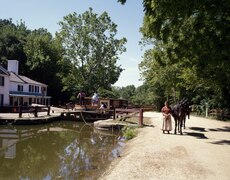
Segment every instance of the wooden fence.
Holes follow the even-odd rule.
[[[138,123],[139,127],[143,126],[143,113],[146,111],[151,111],[154,109],[150,108],[137,108],[127,109],[117,108],[114,110],[114,114],[113,119],[115,119],[121,117],[138,117],[139,119],[138,118]]]
[[[19,106],[19,118],[23,117],[22,116],[22,113],[30,113],[34,114],[34,117],[38,117],[38,112],[47,112],[48,117],[50,114],[50,106],[35,106],[33,107]]]

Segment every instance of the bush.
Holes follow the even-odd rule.
[[[122,132],[124,137],[125,137],[126,140],[129,140],[137,136],[137,127],[130,126],[126,126],[122,128]]]

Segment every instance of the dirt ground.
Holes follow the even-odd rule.
[[[161,114],[154,112],[147,112],[143,115],[146,117],[151,117],[151,124],[143,128],[139,128],[139,132],[137,137],[127,142],[121,155],[121,157],[114,160],[108,169],[100,178],[104,180],[122,180],[145,179],[153,179],[160,180],[158,179],[183,180],[183,179],[190,180],[198,179],[219,180],[230,180],[230,122],[224,122],[191,116],[189,120],[186,123],[186,129],[183,130],[183,135],[174,135],[172,130],[171,134],[163,134],[161,130],[162,122]],[[174,121],[172,118],[173,128],[174,126]]]

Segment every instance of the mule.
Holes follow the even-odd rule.
[[[182,134],[182,129],[183,121],[185,121],[186,117],[186,109],[185,109],[183,104],[180,101],[179,103],[174,106],[173,105],[172,111],[172,115],[175,121],[175,125],[174,134],[177,134],[177,129],[178,127],[178,131],[182,136],[183,132]],[[185,125],[185,122],[184,123]]]
[[[186,100],[187,99],[183,100],[179,103],[182,105],[183,111],[185,112],[185,116],[184,114],[182,121],[182,125],[185,130],[186,126],[185,125],[186,121],[186,117],[187,115],[189,120],[190,118],[190,109],[188,101]]]

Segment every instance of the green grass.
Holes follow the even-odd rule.
[[[137,128],[138,127],[132,126],[124,126],[122,129],[123,136],[124,136],[126,140],[129,140],[137,136],[138,133]]]

